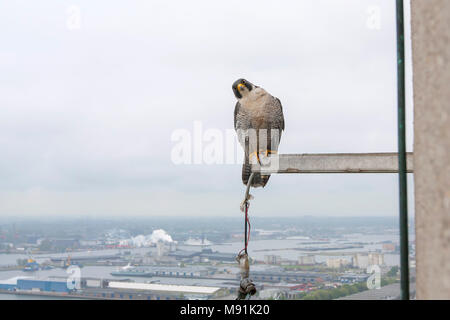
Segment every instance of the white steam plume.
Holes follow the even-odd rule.
[[[137,247],[143,247],[150,246],[157,243],[158,242],[170,242],[168,243],[174,242],[172,238],[167,232],[162,229],[157,229],[152,232],[152,234],[144,236],[145,235],[139,235],[130,239],[122,240],[119,242],[123,245],[131,245]]]

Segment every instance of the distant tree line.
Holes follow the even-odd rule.
[[[336,288],[325,289],[321,289],[305,294],[298,299],[307,300],[331,300],[350,295],[360,292],[369,290],[365,281],[349,285],[350,284],[346,284]],[[398,267],[392,267],[390,271],[386,273],[386,275],[381,278],[381,286],[385,286],[394,283],[398,282],[397,275],[398,271]]]

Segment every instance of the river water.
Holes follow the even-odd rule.
[[[361,234],[350,234],[338,239],[331,239],[322,243],[311,245],[312,240],[308,239],[281,239],[259,240],[250,240],[248,249],[250,256],[256,259],[263,260],[265,255],[277,255],[284,259],[297,260],[299,256],[311,254],[316,255],[316,262],[325,262],[328,257],[351,257],[352,253],[382,250],[382,241],[391,241],[398,244],[398,235],[392,234],[369,235]],[[238,253],[243,247],[242,241],[219,244],[214,244],[208,247],[215,251],[230,253]],[[91,256],[114,255],[119,254],[124,250],[118,249],[106,249],[104,250],[73,252],[69,254],[73,257],[82,256]],[[25,254],[0,254],[0,266],[16,265],[18,259],[23,259],[29,257]],[[67,257],[68,253],[61,253],[57,254],[41,254],[33,255],[33,258],[39,263],[57,257]],[[395,254],[385,253],[385,263],[389,266],[399,265],[399,255]],[[156,253],[156,248],[135,248],[126,250],[134,254]],[[341,246],[350,244],[358,244],[362,248],[356,248],[325,250],[328,246],[333,245]],[[197,251],[201,250],[201,246],[188,246],[179,244],[177,249]],[[317,251],[301,250],[311,246],[315,247]]]

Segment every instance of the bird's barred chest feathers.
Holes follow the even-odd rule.
[[[266,122],[270,120],[267,118],[270,113],[268,112],[267,107],[271,103],[269,103],[273,97],[269,94],[262,88],[255,88],[239,101],[243,112],[247,115],[246,120],[249,120],[251,122],[250,127],[263,127]]]

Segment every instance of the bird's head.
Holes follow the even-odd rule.
[[[233,92],[237,99],[240,99],[244,97],[252,90],[256,87],[255,85],[244,79],[238,79],[233,83],[232,88]]]

